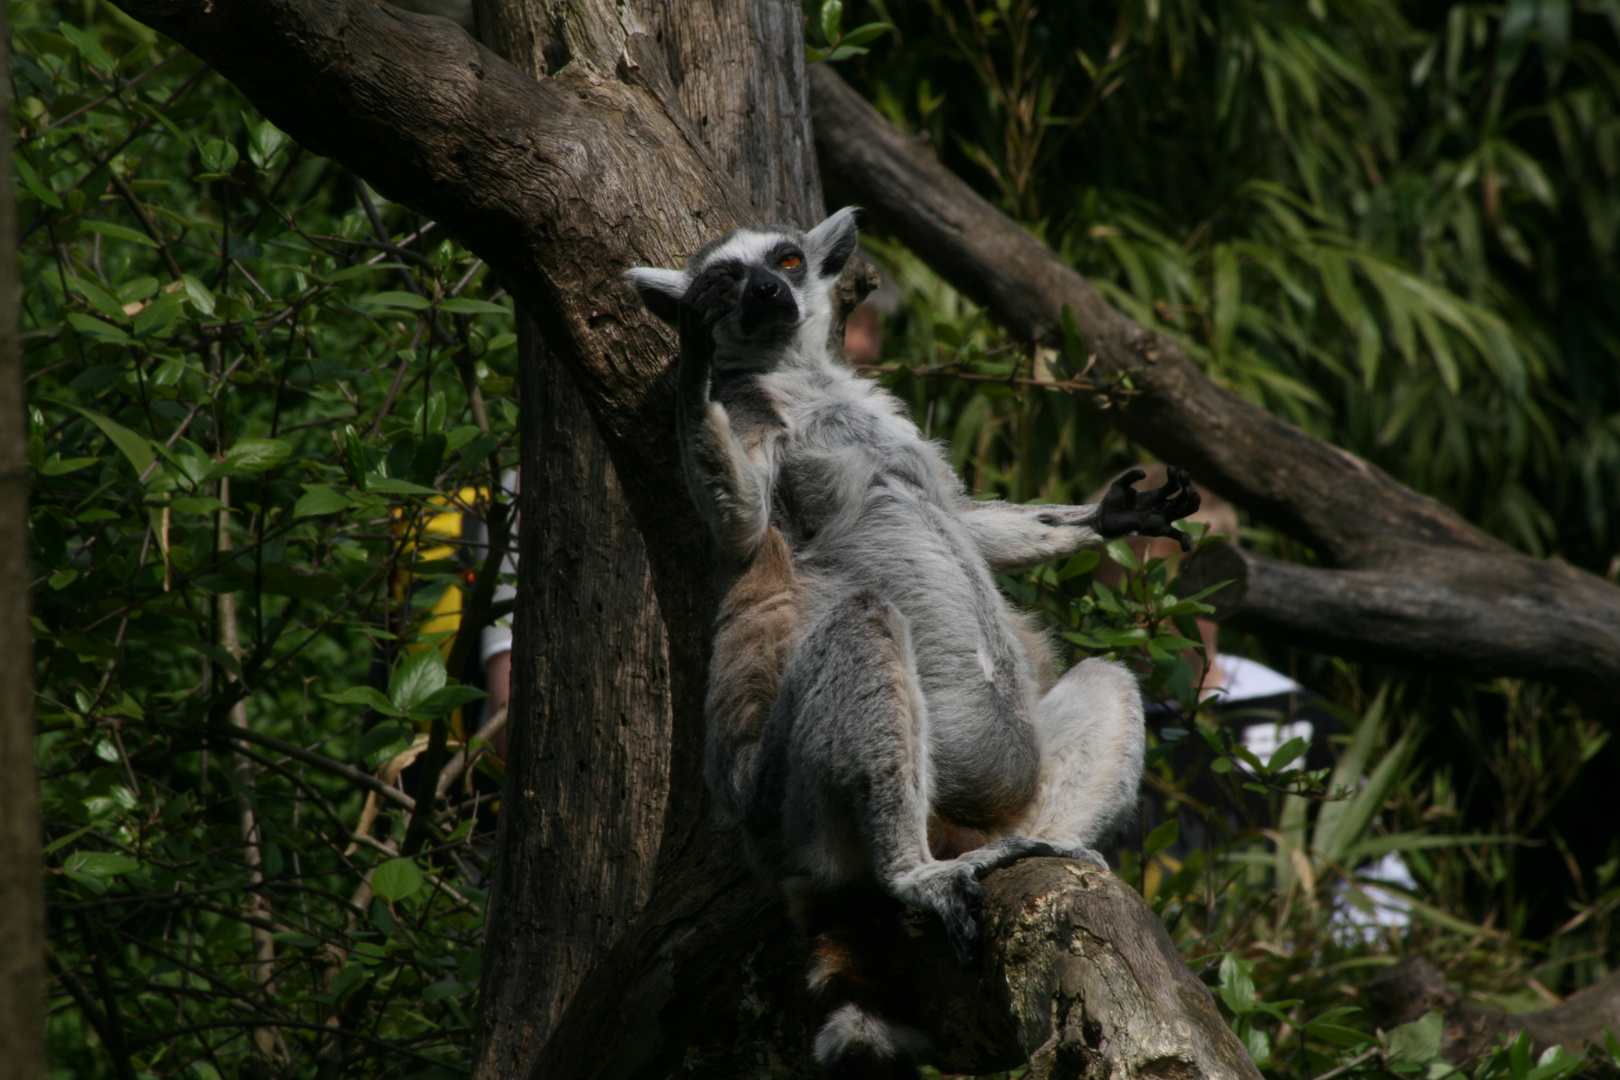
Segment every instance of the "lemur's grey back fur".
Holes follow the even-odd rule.
[[[826,891],[874,885],[895,898],[939,913],[964,959],[972,952],[978,877],[1025,854],[1063,855],[1102,861],[1089,847],[1133,805],[1142,751],[1141,711],[1132,677],[1120,665],[1086,660],[1048,690],[1051,654],[995,585],[992,571],[1031,565],[1131,531],[1178,535],[1169,522],[1196,509],[1197,497],[1180,473],[1158,492],[1136,493],[1127,481],[1094,506],[1025,506],[971,500],[937,444],[924,438],[902,403],[875,381],[861,378],[827,349],[832,287],[857,245],[853,211],[846,208],[806,233],[782,227],[740,229],[705,246],[679,271],[640,268],[628,272],[650,309],[681,329],[678,420],[686,480],[731,573],[710,671],[707,779],[723,816],[742,825],[752,858],[764,873]],[[898,1021],[835,998],[815,1050],[824,1063],[890,1058],[918,1042]],[[833,986],[839,973],[818,969],[812,984]]]

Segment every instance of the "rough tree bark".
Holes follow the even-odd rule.
[[[1227,615],[1241,626],[1327,652],[1407,665],[1421,663],[1481,675],[1519,675],[1562,684],[1601,707],[1592,715],[1617,722],[1612,702],[1620,692],[1620,588],[1560,561],[1530,559],[1487,535],[1435,500],[1419,495],[1353,454],[1317,440],[1212,383],[1172,339],[1143,328],[1112,307],[1076,271],[941,165],[923,145],[896,129],[823,64],[811,72],[817,147],[833,189],[860,205],[967,296],[987,307],[1016,335],[1052,348],[1063,348],[1062,312],[1069,308],[1095,362],[1090,374],[1105,389],[1076,395],[1162,459],[1181,466],[1259,518],[1310,545],[1331,569],[1315,570],[1225,548],[1200,575],[1211,583],[1236,577],[1240,587],[1224,600]],[[1108,393],[1109,383],[1128,372],[1138,394]]]
[[[518,316],[519,400],[521,404],[519,583],[514,622],[505,788],[485,935],[502,947],[486,950],[474,1069],[479,1077],[521,1076],[571,1000],[582,978],[620,938],[651,892],[668,791],[671,712],[668,648],[644,548],[602,439],[573,381],[524,309]],[[478,3],[474,19],[482,38],[518,67],[540,77],[567,49],[550,25],[536,17],[561,11],[515,0]]]
[[[42,1080],[48,1073],[45,1050],[45,976],[43,899],[38,796],[36,787],[32,698],[32,630],[29,619],[27,427],[21,349],[17,325],[17,260],[11,161],[11,104],[7,16],[0,10],[0,1029],[7,1052],[0,1054],[0,1080]]]

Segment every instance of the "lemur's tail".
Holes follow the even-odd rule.
[[[927,1049],[928,1041],[920,1031],[906,1023],[906,996],[896,977],[900,968],[898,946],[903,939],[901,903],[875,890],[850,888],[835,890],[804,889],[793,892],[794,914],[811,939],[809,984],[824,1019],[812,1046],[824,1080],[918,1080],[918,1057]]]

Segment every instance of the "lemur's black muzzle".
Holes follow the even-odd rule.
[[[788,283],[775,274],[759,266],[751,266],[743,288],[743,293],[739,307],[739,324],[743,333],[750,336],[769,325],[796,322],[798,314],[796,302]]]

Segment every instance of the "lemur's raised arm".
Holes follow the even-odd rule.
[[[970,501],[941,453],[881,384],[860,378],[827,348],[832,287],[856,246],[853,212],[844,209],[806,233],[779,227],[739,230],[705,246],[682,271],[639,269],[628,272],[651,310],[681,329],[678,423],[688,487],[732,567],[709,673],[707,779],[724,817],[739,825],[753,865],[786,886],[799,922],[816,941],[810,982],[825,1010],[813,1053],[831,1076],[901,1077],[926,1050],[926,1039],[907,1025],[907,1004],[883,983],[881,933],[900,934],[900,903],[938,914],[964,963],[973,957],[980,876],[1021,857],[1044,854],[1104,862],[1093,849],[1133,807],[1143,752],[1142,710],[1134,677],[1121,664],[1086,659],[1047,689],[1045,644],[997,589],[991,571],[1037,563],[1119,535],[1164,535],[1189,543],[1172,522],[1198,508],[1198,494],[1178,469],[1160,490],[1136,492],[1129,474],[1093,506],[1020,506]]]

